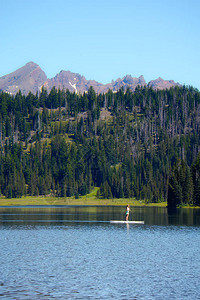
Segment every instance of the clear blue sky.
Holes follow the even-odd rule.
[[[136,78],[142,74],[147,82],[160,76],[164,79],[172,79],[182,84],[191,85],[200,89],[200,0],[103,0],[99,1],[85,0],[69,0],[1,0],[0,35],[0,76],[10,73],[30,61],[38,63],[50,79],[62,70],[69,70],[83,75],[88,79],[93,79],[103,83],[107,83],[129,74]]]

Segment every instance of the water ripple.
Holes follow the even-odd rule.
[[[30,299],[34,300],[69,299],[154,299],[160,300],[177,299],[199,299],[200,289],[199,285],[200,259],[199,253],[200,245],[200,227],[147,225],[143,226],[126,226],[125,224],[113,225],[108,222],[80,222],[62,223],[32,224],[28,222],[24,224],[8,224],[0,228],[1,261],[0,268],[0,298],[5,299]]]

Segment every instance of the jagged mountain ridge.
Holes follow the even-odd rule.
[[[111,83],[105,84],[100,83],[94,80],[88,80],[83,76],[77,73],[62,70],[61,72],[54,77],[50,79],[48,79],[44,71],[40,67],[39,65],[33,62],[29,62],[24,66],[11,73],[0,78],[0,89],[7,92],[11,94],[16,94],[20,89],[23,94],[27,95],[30,91],[35,94],[35,93],[40,91],[43,85],[49,92],[52,87],[68,89],[72,92],[82,93],[88,90],[90,86],[94,86],[93,87],[97,93],[101,93],[106,92],[110,89],[116,91],[122,86],[126,89],[128,86],[133,92],[138,84],[142,86],[147,85],[145,80],[143,76],[137,78],[130,75],[127,75],[114,81],[114,79]],[[172,80],[164,80],[159,77],[158,79],[150,81],[148,85],[153,87],[155,89],[164,89],[180,85]]]

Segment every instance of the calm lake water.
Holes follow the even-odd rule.
[[[64,207],[24,207],[0,208],[0,298],[5,299],[93,299],[192,299],[200,299],[200,209],[180,209],[175,212],[168,212],[166,208],[133,208],[129,220],[145,220],[145,225],[110,224],[109,220],[124,220],[125,207],[76,207],[66,206]]]

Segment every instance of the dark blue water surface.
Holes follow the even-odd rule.
[[[26,208],[0,208],[0,298],[5,299],[153,299],[200,299],[200,210],[184,209],[169,213],[166,209],[144,208],[136,208],[132,210],[130,219],[145,220],[145,225],[110,224],[109,220],[124,219],[124,207],[74,207]]]

